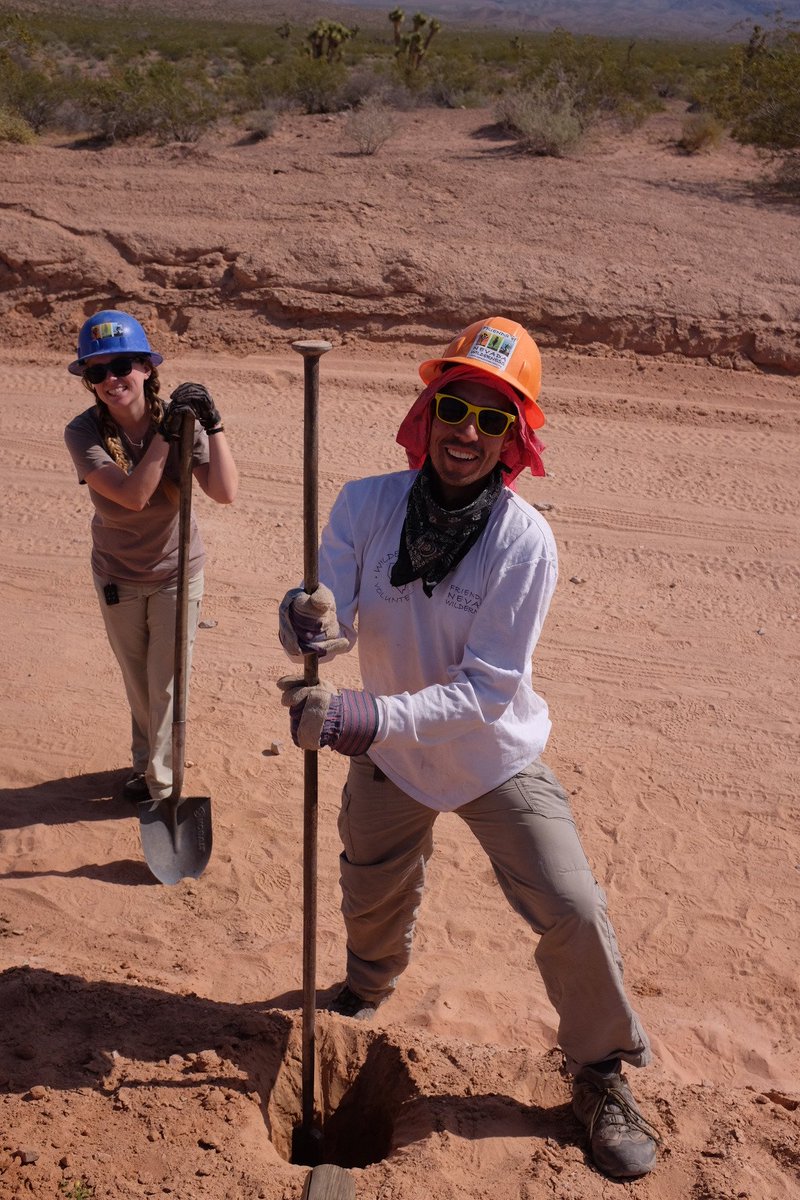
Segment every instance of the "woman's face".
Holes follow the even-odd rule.
[[[145,359],[135,359],[128,355],[110,354],[93,358],[88,366],[92,367],[105,366],[110,367],[103,381],[92,383],[95,393],[107,406],[113,417],[118,418],[127,415],[134,419],[142,416],[147,407],[143,384],[151,372],[150,362]],[[120,370],[122,374],[114,374],[115,369]],[[125,370],[130,364],[130,371]]]

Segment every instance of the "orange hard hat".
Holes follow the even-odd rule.
[[[506,382],[523,397],[522,414],[528,426],[538,430],[545,422],[545,415],[536,403],[541,387],[541,357],[535,341],[519,323],[503,317],[489,317],[471,324],[452,340],[441,357],[424,361],[419,368],[419,374],[425,383],[429,384],[445,371],[446,365],[458,363],[474,367]]]

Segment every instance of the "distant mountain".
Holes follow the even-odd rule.
[[[623,36],[741,40],[753,22],[772,28],[779,7],[784,23],[800,22],[800,0],[683,0],[415,0],[402,4],[408,21],[417,10],[446,22],[449,28],[465,26],[525,32],[549,32],[559,27],[577,34],[599,34]],[[376,18],[384,21],[399,0],[226,0],[223,6],[215,0],[127,0],[94,0],[93,12],[153,12],[180,17],[302,22],[324,16],[352,23]],[[85,0],[10,0],[0,0],[0,9],[9,7],[20,12],[62,10],[86,11]]]
[[[424,0],[421,4],[404,6],[409,18],[418,8],[429,16],[453,23],[484,27],[514,28],[522,32],[547,32],[559,27],[575,33],[672,37],[739,39],[743,25],[748,28],[750,21],[771,27],[778,4],[763,0]],[[800,21],[800,0],[787,0],[780,7],[785,22]],[[348,5],[375,11],[380,9],[374,0],[348,0]],[[320,9],[336,10],[336,4],[327,0]],[[387,3],[387,11],[395,5]]]

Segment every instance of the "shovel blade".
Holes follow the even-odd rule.
[[[354,1178],[346,1169],[331,1164],[322,1164],[313,1168],[306,1180],[301,1200],[355,1200],[356,1192]]]
[[[155,877],[163,883],[171,886],[186,877],[199,878],[210,860],[212,845],[211,801],[209,797],[186,797],[178,801],[170,800],[139,804],[139,814],[141,842],[146,863]]]

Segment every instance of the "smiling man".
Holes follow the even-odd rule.
[[[501,890],[538,938],[534,956],[559,1019],[558,1040],[573,1080],[573,1110],[588,1130],[592,1157],[598,1168],[617,1179],[644,1175],[655,1166],[657,1135],[638,1110],[620,1065],[644,1066],[651,1056],[647,1037],[623,990],[621,959],[602,893],[583,851],[565,793],[541,759],[551,727],[546,703],[533,688],[531,662],[557,579],[557,552],[549,525],[512,487],[523,468],[541,477],[540,354],[531,336],[514,321],[494,316],[468,326],[442,353],[419,367],[425,387],[402,423],[397,439],[407,452],[411,470],[347,483],[336,500],[321,542],[319,591],[291,590],[281,604],[280,639],[291,658],[310,651],[327,658],[358,644],[363,690],[330,691],[291,677],[280,680],[295,742],[307,749],[328,747],[351,758],[340,814],[342,907],[347,933],[347,975],[328,1008],[343,1016],[365,1020],[392,994],[408,961],[438,814],[451,811],[464,820],[489,857]]]

